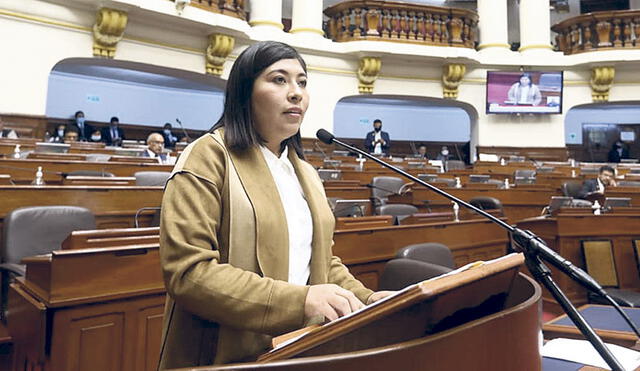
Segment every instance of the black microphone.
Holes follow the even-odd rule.
[[[185,136],[190,143],[192,140],[188,133],[184,127],[181,122],[177,117],[176,120],[177,124],[178,123],[182,130]]]
[[[328,145],[334,143],[351,151],[358,153],[399,174],[462,206],[479,214],[505,229],[513,236],[525,255],[528,267],[534,276],[546,286],[563,309],[611,368],[615,370],[623,370],[623,368],[600,338],[550,277],[551,273],[547,267],[540,261],[541,257],[588,289],[600,294],[604,292],[601,286],[585,272],[553,251],[540,239],[532,233],[512,226],[500,219],[424,181],[353,146],[336,139],[334,135],[324,129],[319,129],[316,134],[317,138]]]

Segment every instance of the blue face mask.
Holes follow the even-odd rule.
[[[169,129],[164,129],[164,132],[166,135],[170,135],[171,134],[171,130]]]
[[[83,125],[85,121],[85,118],[83,117],[78,117],[76,120],[79,125]]]

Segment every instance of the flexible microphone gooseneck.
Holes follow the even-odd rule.
[[[607,295],[600,285],[584,271],[549,248],[543,241],[530,231],[526,231],[512,226],[500,219],[422,180],[363,151],[356,147],[336,139],[334,135],[323,129],[319,129],[316,134],[317,138],[328,145],[334,143],[349,150],[360,154],[395,172],[468,209],[472,210],[490,220],[508,231],[516,242],[521,247],[526,259],[526,264],[533,276],[547,288],[581,332],[594,347],[611,368],[616,371],[624,371],[623,367],[613,355],[593,329],[571,303],[551,277],[551,272],[541,260],[541,258],[548,262],[588,289],[602,295]]]

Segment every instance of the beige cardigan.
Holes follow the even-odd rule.
[[[309,287],[288,284],[288,236],[286,218],[275,183],[258,147],[239,153],[225,149],[221,131],[203,136],[187,147],[180,157],[167,184],[163,198],[160,234],[160,258],[168,295],[165,311],[159,369],[226,363],[250,359],[265,351],[272,337],[304,326],[304,302]],[[313,230],[310,284],[334,283],[351,291],[364,303],[372,292],[355,279],[337,257],[332,256],[331,249],[334,226],[334,218],[328,205],[321,181],[313,167],[298,158],[291,148],[289,157],[299,179],[312,214]]]

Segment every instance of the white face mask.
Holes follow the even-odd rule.
[[[57,132],[59,137],[63,137],[64,135],[64,129],[61,129],[57,130]]]
[[[442,150],[441,153],[443,156],[447,156],[449,153],[449,151],[447,150]]]
[[[99,141],[101,140],[101,136],[96,135],[92,135],[94,136],[91,136],[91,140],[94,141]]]

